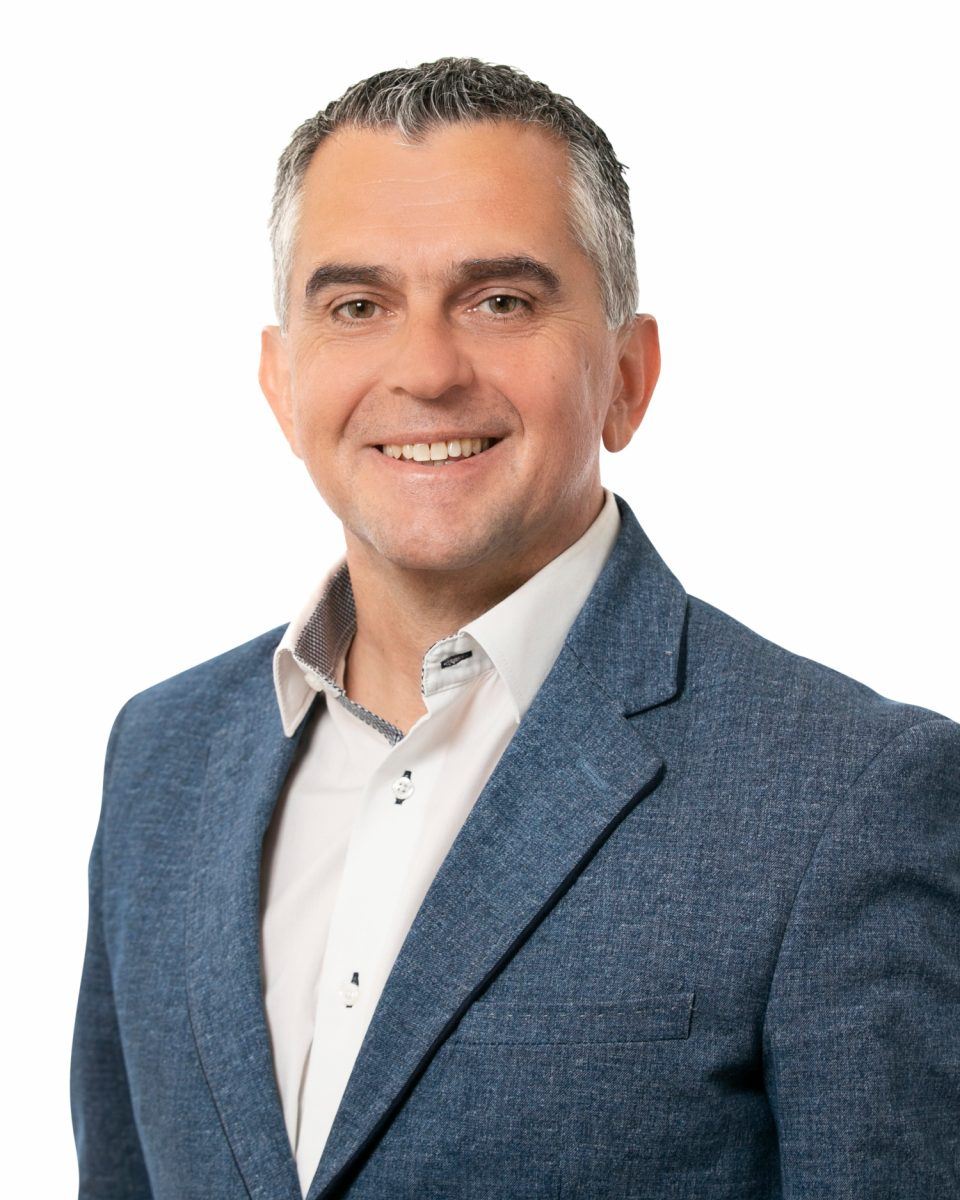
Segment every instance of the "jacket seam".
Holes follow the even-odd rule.
[[[131,697],[121,708],[115,719],[109,740],[105,759],[100,821],[100,833],[96,840],[97,865],[98,871],[96,895],[97,903],[96,917],[109,981],[112,1003],[115,993],[113,964],[109,953],[104,908],[105,876],[104,868],[106,844],[111,820],[111,811],[110,796],[115,770],[116,754],[120,739],[121,728],[132,700]]]
[[[892,738],[872,755],[850,783],[845,786],[842,794],[830,811],[811,851],[797,884],[777,947],[766,996],[764,1000],[762,1027],[765,1031],[770,1001],[784,945],[791,930],[799,896],[822,844],[835,819],[863,778],[872,768],[876,762],[903,739],[928,726],[939,723],[951,724],[949,718],[939,715],[916,722]]]

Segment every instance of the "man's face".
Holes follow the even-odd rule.
[[[655,322],[614,334],[605,328],[596,270],[567,230],[564,186],[568,169],[565,149],[542,131],[508,122],[441,127],[420,145],[405,145],[396,131],[341,131],[320,145],[307,172],[291,279],[288,331],[264,330],[261,383],[290,443],[356,550],[409,569],[509,571],[547,561],[583,532],[600,507],[599,443],[619,450],[639,422],[658,372]],[[382,447],[431,446],[431,460],[391,456]],[[466,456],[466,439],[491,439],[491,448]],[[446,462],[433,466],[440,443],[446,444]],[[638,372],[645,397],[637,412]]]

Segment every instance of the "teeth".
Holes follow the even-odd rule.
[[[393,458],[440,464],[444,463],[449,459],[466,458],[489,448],[492,443],[491,438],[462,438],[442,442],[403,444],[386,444],[379,447],[385,455]]]

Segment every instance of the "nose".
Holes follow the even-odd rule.
[[[469,386],[473,379],[473,368],[464,348],[444,315],[435,311],[419,312],[410,309],[405,320],[392,341],[391,354],[385,369],[385,383],[391,392],[399,392],[423,400],[440,399],[453,388]]]

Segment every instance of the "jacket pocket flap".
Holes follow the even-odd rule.
[[[489,1044],[543,1044],[626,1043],[688,1038],[690,1032],[695,994],[691,992],[675,992],[612,1002],[584,1002],[547,1004],[477,1000],[465,1013],[452,1036],[458,1043]]]

